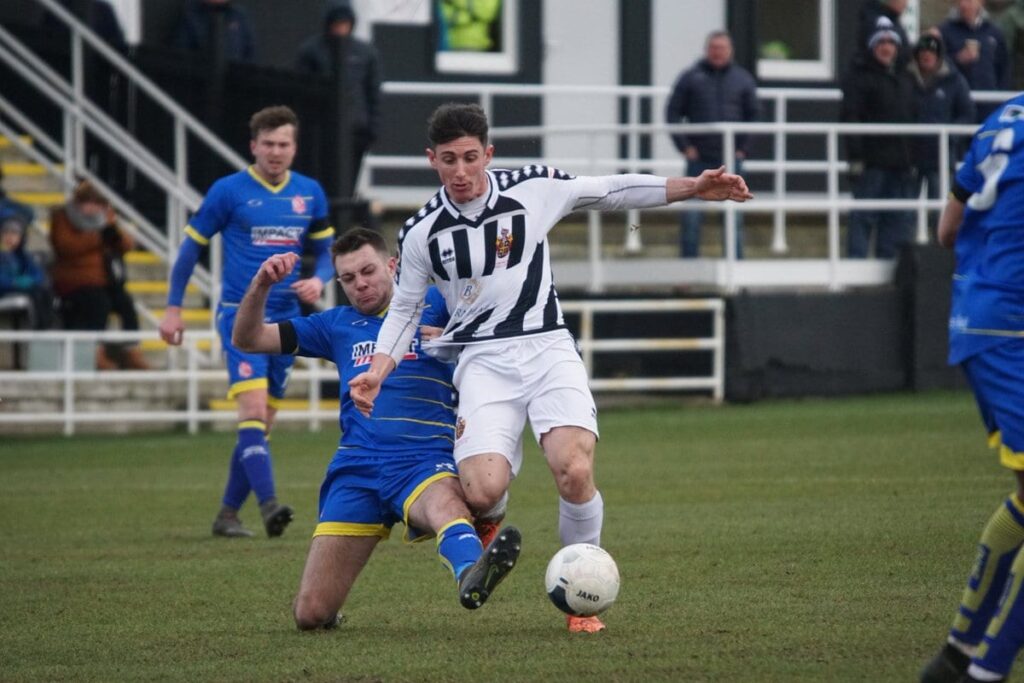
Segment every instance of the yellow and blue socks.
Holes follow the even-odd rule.
[[[246,478],[259,503],[263,503],[275,497],[275,487],[273,478],[271,457],[266,437],[266,427],[263,421],[257,420],[245,420],[239,424],[236,452]]]
[[[966,652],[978,646],[972,667],[982,667],[990,672],[1007,672],[1024,640],[1024,606],[1019,595],[1020,580],[1024,573],[1024,559],[1019,551],[1024,540],[1024,503],[1014,494],[1007,498],[992,515],[981,536],[976,563],[963,594],[949,639],[950,643]]]
[[[479,559],[483,552],[482,544],[475,530],[468,520],[459,518],[449,523],[440,529],[437,534],[437,551],[443,564],[451,570],[457,582],[461,576],[463,572],[474,564]]]

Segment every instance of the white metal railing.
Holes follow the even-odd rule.
[[[671,300],[581,300],[560,302],[564,313],[580,314],[580,325],[577,339],[590,379],[590,387],[596,391],[634,391],[706,389],[711,391],[714,400],[720,402],[724,397],[724,354],[725,350],[724,301],[720,299],[696,299],[686,300],[675,299]],[[709,377],[674,376],[656,377],[602,378],[594,376],[594,354],[599,353],[675,352],[688,352],[709,350],[712,354],[712,369]],[[676,314],[684,312],[706,312],[712,316],[712,332],[710,337],[688,338],[658,337],[595,339],[594,317],[601,314],[631,314],[635,313]]]
[[[77,356],[77,349],[84,348],[87,354],[100,342],[134,342],[155,337],[152,332],[108,331],[104,332],[64,331],[45,332],[0,330],[0,345],[15,344],[33,345],[39,350],[51,344],[54,353],[47,369],[15,370],[0,371],[0,434],[4,433],[4,425],[61,425],[63,435],[73,435],[80,424],[151,423],[185,424],[190,433],[196,433],[201,423],[237,421],[236,412],[204,409],[201,382],[223,382],[226,377],[223,367],[203,368],[200,363],[204,355],[199,347],[213,341],[213,333],[190,331],[186,334],[181,347],[171,352],[186,356],[185,363],[172,369],[95,371],[91,355],[83,365]],[[169,409],[139,409],[110,412],[81,409],[77,388],[89,385],[115,386],[124,384],[152,385],[164,388],[178,386],[184,395],[180,407]],[[297,367],[290,375],[293,380],[309,381],[308,410],[280,410],[274,420],[306,422],[311,430],[318,430],[325,419],[330,425],[337,421],[337,408],[324,408],[320,393],[320,381],[338,378],[334,366],[315,359],[302,358],[303,367]],[[38,389],[35,395],[42,397],[46,386],[61,386],[60,410],[21,410],[5,408],[23,393],[13,391],[14,385],[28,385]]]

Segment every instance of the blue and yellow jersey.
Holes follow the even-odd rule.
[[[955,246],[957,260],[950,320],[950,363],[957,363],[1006,339],[1024,336],[1024,96],[1018,96],[1001,105],[980,127],[956,177],[957,184],[971,194],[966,203],[964,215]]]
[[[290,170],[280,184],[272,185],[261,178],[251,166],[245,170],[222,178],[213,184],[199,209],[186,228],[186,236],[205,247],[216,233],[222,233],[224,259],[222,301],[231,304],[240,302],[252,278],[265,259],[274,254],[292,252],[302,255],[305,240],[331,240],[333,231],[328,222],[328,207],[324,192],[316,180]],[[267,305],[269,312],[296,305],[297,298],[289,286],[299,278],[298,270],[271,289]]]
[[[366,418],[356,409],[348,389],[348,382],[369,368],[375,349],[377,336],[384,317],[363,315],[351,307],[346,306],[291,320],[298,342],[298,355],[323,358],[337,364],[342,394],[339,420],[342,433],[338,455],[419,454],[426,450],[441,450],[450,453],[454,443],[455,393],[452,381],[452,366],[430,357],[421,350],[419,332],[415,337],[403,361],[387,378],[376,401],[371,418]],[[443,297],[432,287],[426,295],[421,325],[444,327],[449,320]]]

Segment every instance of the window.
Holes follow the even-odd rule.
[[[436,44],[435,65],[436,71],[490,74],[509,74],[518,71],[518,0],[434,0],[434,13]]]
[[[756,32],[758,44],[757,76],[763,79],[811,80],[830,80],[833,76],[834,51],[833,40],[834,0],[773,0],[773,2],[758,3]]]

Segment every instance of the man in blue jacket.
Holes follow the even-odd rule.
[[[940,32],[951,59],[965,77],[971,90],[1006,90],[1010,88],[1010,63],[1002,31],[989,20],[983,9],[982,0],[957,0],[956,6],[951,12],[949,18],[940,25]],[[983,102],[978,108],[978,115],[982,120],[995,109],[996,105]]]
[[[713,31],[706,39],[704,57],[680,75],[675,84],[666,109],[666,123],[674,124],[686,121],[694,124],[729,121],[754,122],[760,117],[755,80],[750,73],[733,62],[733,48],[730,36],[726,31]],[[717,168],[724,164],[722,134],[689,135],[678,133],[672,135],[674,144],[687,160],[686,175],[697,176],[706,170]],[[702,214],[698,209],[681,213],[680,255],[685,258],[698,256],[699,252]],[[748,152],[750,139],[749,135],[737,135],[735,142],[735,160],[731,172],[739,174]],[[742,213],[736,213],[736,258],[743,258]]]

